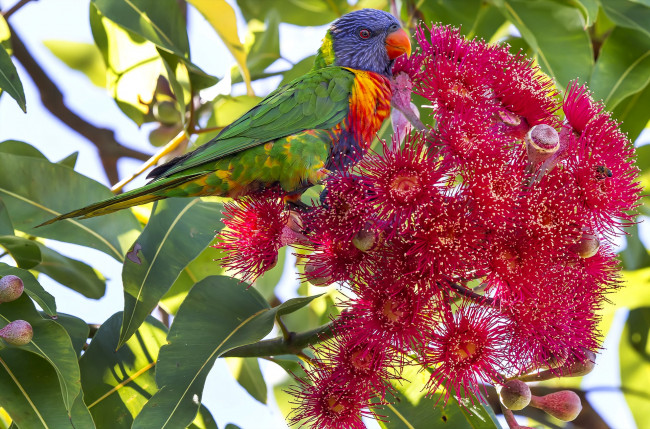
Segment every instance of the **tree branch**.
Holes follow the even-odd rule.
[[[332,322],[319,327],[312,330],[300,333],[290,332],[288,339],[280,337],[238,347],[229,351],[222,355],[222,357],[256,357],[275,356],[285,354],[298,354],[306,347],[321,341],[332,334]]]
[[[63,94],[42,68],[31,55],[20,38],[10,26],[14,56],[23,66],[38,89],[42,103],[51,113],[69,127],[94,144],[97,149],[106,174],[111,183],[116,183],[119,179],[117,168],[117,162],[122,156],[144,161],[149,158],[148,154],[126,147],[116,141],[114,131],[104,128],[99,128],[80,117],[65,104]]]
[[[21,8],[32,0],[20,0],[5,12],[2,12],[2,14],[5,19],[6,20],[16,12],[21,9]]]

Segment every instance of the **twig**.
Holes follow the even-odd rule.
[[[300,356],[303,348],[321,341],[332,333],[332,322],[312,330],[300,333],[290,332],[288,340],[283,337],[263,341],[238,347],[226,352],[222,357],[254,357],[275,356],[285,354],[294,354]]]
[[[121,191],[124,186],[136,178],[149,168],[154,165],[164,156],[170,153],[174,150],[187,138],[185,130],[181,130],[178,135],[171,140],[168,144],[163,147],[155,154],[145,161],[135,173],[115,184],[111,189],[112,193],[117,193]]]
[[[493,298],[487,297],[488,296],[478,294],[470,289],[456,283],[449,281],[448,280],[446,284],[456,292],[464,296],[481,303],[485,303],[489,305],[498,305],[498,300]]]
[[[5,19],[6,20],[25,5],[31,1],[33,0],[20,0],[9,9],[5,12],[2,12],[2,14]]]
[[[396,104],[391,105],[404,115],[406,119],[410,122],[413,127],[419,131],[427,131],[427,128],[417,116],[410,109],[406,109],[402,108]]]
[[[14,56],[24,67],[38,89],[42,103],[51,113],[65,124],[94,144],[99,153],[105,172],[110,182],[114,183],[118,181],[117,161],[123,157],[127,157],[145,161],[149,155],[139,151],[124,146],[116,141],[114,131],[104,128],[100,128],[88,122],[69,109],[60,90],[43,69],[33,58],[20,38],[10,26],[12,44]]]

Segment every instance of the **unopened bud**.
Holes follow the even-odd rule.
[[[531,400],[531,392],[529,386],[525,383],[519,380],[511,380],[504,384],[499,393],[501,402],[505,407],[511,410],[520,410],[528,406]]]
[[[584,350],[584,356],[580,359],[577,360],[562,368],[563,375],[565,376],[574,377],[583,376],[588,374],[594,369],[596,361],[596,355],[593,351],[589,350]]]
[[[22,280],[17,276],[13,275],[8,275],[0,278],[0,303],[13,301],[19,298],[22,294],[24,290],[24,284]]]
[[[367,224],[353,237],[352,242],[355,247],[359,250],[363,252],[367,252],[376,248],[383,242],[383,231],[376,227],[377,226]]]
[[[600,241],[597,234],[595,234],[592,230],[583,228],[582,236],[576,243],[571,246],[570,250],[574,252],[584,259],[589,258],[597,254],[600,247]]]
[[[312,285],[317,286],[328,286],[334,282],[325,267],[317,265],[311,262],[307,262],[304,267],[304,273],[307,279]]]
[[[0,330],[0,337],[8,343],[12,345],[20,346],[28,344],[32,340],[33,334],[32,326],[27,322],[23,320],[17,320],[10,323],[1,329]]]
[[[533,165],[543,162],[557,152],[560,147],[560,142],[558,132],[551,126],[544,124],[539,124],[534,126],[529,130],[524,139],[528,156],[529,162]]]
[[[579,397],[574,391],[564,390],[539,397],[532,395],[530,405],[540,409],[552,416],[563,421],[572,421],[578,416],[582,409],[581,401]]]

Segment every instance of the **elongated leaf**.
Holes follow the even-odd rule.
[[[197,90],[214,85],[218,80],[212,76],[208,75],[190,61],[189,44],[184,21],[177,2],[173,0],[93,0],[94,4],[103,16],[116,23],[125,29],[151,42],[160,48],[175,55],[187,65],[193,85]]]
[[[613,111],[613,117],[621,121],[620,128],[627,133],[629,138],[633,141],[637,140],[641,132],[647,127],[650,120],[650,111],[646,108],[648,99],[650,98],[650,83],[641,91],[636,93],[620,102]]]
[[[242,387],[254,398],[263,404],[267,404],[267,387],[259,366],[258,358],[225,358],[231,373]]]
[[[79,151],[77,151],[72,153],[64,158],[58,161],[57,160],[57,164],[63,165],[73,169],[75,168],[77,160],[79,155]]]
[[[120,341],[120,345],[128,339],[151,312],[187,265],[203,251],[213,238],[220,221],[222,205],[216,203],[204,202],[199,199],[168,199],[157,203],[147,226],[134,245],[134,249],[125,260],[122,274],[125,302],[125,313]]]
[[[170,428],[183,427],[190,423],[196,415],[206,377],[216,359],[222,354],[235,347],[259,341],[271,330],[276,313],[284,307],[280,306],[271,309],[259,293],[234,279],[226,277],[208,277],[194,286],[181,306],[168,335],[168,344],[161,349],[156,375],[156,382],[161,388],[146,405],[134,423],[134,428]],[[302,302],[306,305],[313,298],[306,298]],[[296,300],[289,305],[295,309]],[[206,330],[207,325],[212,329]]]
[[[137,235],[140,226],[133,214],[128,211],[124,211],[109,215],[85,220],[69,219],[39,228],[34,228],[39,224],[53,217],[113,195],[104,185],[82,175],[67,167],[42,159],[5,153],[0,158],[0,196],[8,209],[14,228],[32,235],[78,244],[100,250],[121,261],[126,251]]]
[[[42,262],[41,253],[39,247],[35,241],[12,235],[2,235],[0,238],[0,246],[4,248],[12,256],[19,268],[30,269]]]
[[[16,69],[9,54],[6,50],[4,46],[0,43],[0,88],[14,98],[21,109],[26,113],[26,103],[24,90]]]
[[[634,29],[645,33],[650,37],[650,27],[648,24],[650,21],[650,6],[640,4],[639,2],[627,0],[600,0],[601,7],[609,18],[618,25],[628,28]]]
[[[650,419],[650,398],[645,394],[638,394],[642,392],[647,392],[647,384],[650,377],[650,354],[649,350],[650,340],[650,307],[640,307],[630,311],[619,344],[619,352],[621,379],[623,393],[638,427],[642,428]]]
[[[188,429],[218,429],[217,424],[210,412],[205,406],[201,405],[199,411],[199,412],[193,422],[188,427]]]
[[[590,75],[593,65],[593,52],[589,36],[584,30],[584,22],[580,11],[570,6],[551,0],[530,1],[526,0],[492,0],[500,9],[506,18],[514,24],[535,53],[542,70],[554,77],[560,87],[564,87],[572,80],[576,78],[586,81]]]
[[[90,4],[90,24],[95,42],[103,57],[107,71],[106,86],[120,109],[132,120],[138,125],[154,118],[149,113],[156,88],[158,77],[164,69],[162,61],[154,44],[124,29],[109,19],[101,15],[93,3]]]
[[[92,429],[97,428],[93,420],[92,416],[83,399],[83,390],[75,401],[73,405],[71,416],[72,421],[75,429]]]
[[[248,28],[254,41],[248,49],[247,60],[247,65],[252,76],[257,77],[268,67],[280,57],[280,46],[279,31],[280,17],[276,10],[271,10],[266,16],[263,22],[256,20],[249,21]]]
[[[81,389],[80,375],[77,354],[73,347],[71,339],[64,328],[53,320],[45,319],[36,310],[32,301],[23,294],[19,299],[0,305],[0,322],[3,326],[14,320],[22,319],[30,323],[33,329],[33,337],[31,342],[24,346],[20,346],[21,350],[27,351],[38,355],[45,359],[52,367],[58,377],[64,405],[67,410],[71,410],[73,404]]]
[[[294,1],[289,4],[284,0],[267,0],[263,1],[255,0],[237,0],[237,3],[247,21],[254,19],[259,19],[266,16],[273,10],[280,14],[282,21],[297,25],[304,25],[314,26],[327,24],[336,19],[350,10],[350,6],[346,0],[306,0]]]
[[[0,276],[13,275],[20,277],[24,284],[24,292],[32,299],[50,316],[56,316],[56,305],[54,297],[43,288],[31,272],[2,263],[0,263]]]
[[[106,280],[101,274],[91,267],[83,262],[67,257],[39,243],[41,258],[41,263],[33,268],[33,269],[46,275],[65,286],[80,293],[85,296],[92,299],[98,299],[104,296],[106,288]]]
[[[98,48],[95,44],[63,40],[46,40],[42,42],[54,55],[69,67],[83,73],[90,79],[93,84],[102,88],[106,87],[106,66],[102,58],[102,55]]]
[[[21,141],[15,140],[7,140],[0,143],[0,152],[6,153],[10,153],[15,155],[28,156],[42,159],[47,160],[44,154],[35,147],[27,143]]]
[[[71,339],[74,350],[79,354],[80,354],[88,338],[89,330],[88,324],[83,320],[75,316],[63,313],[59,313],[55,321],[65,329]]]
[[[13,235],[14,231],[12,223],[7,209],[4,203],[0,197],[0,235]]]
[[[650,81],[650,36],[639,31],[625,28],[617,27],[604,42],[590,80],[589,87],[594,93],[595,99],[602,99],[609,110],[614,109],[622,99],[643,90]]]
[[[232,7],[224,0],[189,0],[189,3],[197,9],[212,26],[233,56],[238,65],[244,79],[249,96],[254,93],[250,84],[250,75],[246,61],[246,52],[239,38],[235,13]]]
[[[471,38],[477,36],[489,40],[497,29],[503,24],[504,19],[492,6],[481,0],[442,0],[434,2],[424,2],[412,1],[410,6],[407,1],[403,4],[416,8],[423,16],[423,21],[428,23],[433,22],[440,22],[458,27],[460,27],[462,34]]]
[[[159,304],[164,310],[173,315],[176,315],[178,309],[194,284],[209,276],[224,275],[226,271],[219,262],[222,255],[220,251],[210,246],[216,243],[216,238],[192,261],[184,268],[174,283],[167,292],[161,299]],[[220,222],[219,229],[223,226]]]
[[[464,429],[468,428],[475,429],[497,429],[501,428],[489,406],[482,403],[474,396],[473,403],[468,399],[464,400],[462,407],[452,396],[445,406],[442,401],[437,403],[437,396],[425,396],[426,391],[424,387],[428,379],[428,372],[420,372],[414,367],[406,369],[404,377],[411,382],[393,385],[396,389],[396,400],[380,411],[386,421],[379,421],[379,425],[385,429],[432,427],[438,427]]]
[[[62,399],[62,395],[56,373],[48,362],[41,357],[23,350],[7,348],[0,350],[0,401],[11,417],[16,425],[22,428],[37,429],[59,429],[74,428]]]
[[[160,347],[166,343],[166,328],[158,321],[150,316],[140,327],[134,336],[125,343],[120,349],[116,351],[122,319],[122,312],[113,315],[101,325],[80,361],[84,398],[98,428],[114,429],[131,428],[132,421],[147,401],[157,390],[154,378],[154,370]]]

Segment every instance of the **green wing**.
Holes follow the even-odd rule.
[[[264,143],[310,129],[331,129],[348,115],[351,90],[355,76],[351,71],[338,67],[328,67],[313,71],[271,93],[257,105],[227,127],[211,141],[191,152],[156,168],[147,176],[156,180],[172,176],[176,177],[200,173],[203,167],[208,172],[214,161]]]

